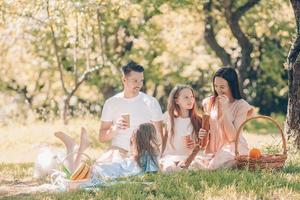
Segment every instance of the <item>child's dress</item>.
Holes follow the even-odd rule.
[[[141,173],[150,172],[154,172],[158,171],[158,164],[155,158],[153,160],[152,158],[148,152],[146,152],[141,156],[140,161],[142,166],[140,167],[134,159],[135,158],[126,158],[122,160],[119,161],[106,164],[95,164],[93,167],[93,174],[97,176],[97,177],[112,178],[124,177],[129,176],[136,175]]]
[[[208,144],[204,156],[197,156],[191,165],[191,168],[213,170],[222,167],[231,167],[235,165],[235,141],[236,133],[229,133],[225,131],[224,126],[227,124],[224,124],[222,117],[218,119],[218,106],[214,105],[210,110],[210,136]],[[229,119],[231,120],[237,132],[239,127],[252,113],[253,107],[248,104],[245,100],[241,99],[233,102],[229,104],[228,113],[229,111],[233,119]],[[241,133],[239,140],[239,151],[241,155],[247,155],[249,150],[248,149],[248,145],[245,139]],[[208,110],[207,109],[209,102],[211,98],[206,98],[203,102],[204,109]]]
[[[185,160],[190,154],[192,150],[193,149],[188,149],[185,144],[184,139],[185,136],[189,136],[192,134],[193,130],[193,126],[192,126],[190,118],[185,118],[179,117],[174,119],[174,136],[173,141],[171,138],[169,133],[165,151],[162,157],[159,161],[159,162],[162,167],[162,171],[173,171],[177,169],[176,164],[180,162]],[[167,125],[168,133],[170,129],[169,125],[170,123],[168,118],[164,120]]]
[[[138,175],[149,172],[155,172],[159,171],[158,164],[156,158],[152,158],[148,152],[146,152],[141,156],[140,161],[142,166],[140,168],[137,162],[132,158],[128,158],[122,159],[118,161],[110,163],[97,163],[92,166],[92,170],[91,177],[88,181],[76,183],[69,182],[65,180],[64,184],[60,184],[63,190],[66,190],[74,188],[89,188],[98,186],[105,185],[105,181],[121,177],[124,177]]]

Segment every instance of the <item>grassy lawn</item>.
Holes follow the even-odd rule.
[[[13,195],[3,199],[207,199],[211,198],[216,199],[300,199],[300,163],[290,160],[282,171],[260,171],[252,172],[245,170],[226,170],[224,169],[211,172],[205,171],[186,171],[170,174],[149,174],[144,176],[127,178],[120,179],[129,182],[106,187],[101,187],[96,190],[81,190],[72,192],[58,193],[42,193],[28,194],[24,193]],[[0,170],[1,174],[6,174],[6,179],[14,177],[11,182],[18,180],[22,182],[26,183],[26,179],[30,179],[33,166],[32,164],[0,164]]]
[[[284,169],[279,171],[260,171],[252,172],[245,170],[227,170],[223,169],[211,172],[205,171],[183,171],[178,173],[166,174],[148,174],[143,176],[120,179],[124,182],[119,184],[115,184],[109,187],[100,187],[95,190],[83,190],[61,193],[55,193],[36,191],[32,191],[33,187],[50,182],[49,178],[42,180],[34,180],[32,177],[34,164],[33,162],[37,152],[36,144],[46,143],[52,148],[62,148],[61,143],[52,136],[53,132],[57,130],[64,130],[69,133],[78,140],[79,133],[81,124],[89,130],[89,135],[92,141],[90,150],[88,154],[95,159],[106,145],[97,143],[98,125],[97,119],[85,119],[83,120],[74,120],[69,125],[65,126],[57,122],[41,124],[41,123],[27,125],[22,127],[15,125],[7,127],[0,127],[3,141],[0,147],[0,199],[131,199],[242,199],[300,199],[300,153],[295,152],[290,145],[288,159]],[[263,144],[270,140],[267,133],[257,134],[247,135],[254,145]],[[261,125],[251,127],[247,131],[259,129]],[[273,129],[267,126],[268,132],[272,133]],[[273,149],[267,149],[268,153]],[[260,144],[258,139],[262,139]]]
[[[257,119],[255,120],[249,121],[246,125],[244,130],[245,130],[248,132],[255,133],[263,135],[266,134],[270,134],[279,133],[279,131],[275,125],[270,121],[265,119]],[[285,116],[283,114],[279,114],[273,115],[272,113],[271,117],[282,127],[284,127]]]

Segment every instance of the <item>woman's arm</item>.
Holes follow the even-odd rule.
[[[251,107],[242,103],[238,106],[237,111],[237,112],[235,116],[232,116],[231,112],[225,109],[222,113],[223,113],[220,119],[219,120],[224,129],[226,135],[229,141],[232,142],[236,140],[237,131],[238,129],[244,121],[246,121],[249,112],[252,111]]]
[[[224,111],[223,114],[223,116],[219,119],[221,122],[224,129],[226,135],[229,141],[232,142],[236,140],[236,137],[237,131],[240,126],[247,118],[247,112],[241,113],[238,114],[235,118],[228,112]]]

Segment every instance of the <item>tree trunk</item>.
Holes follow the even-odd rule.
[[[238,70],[240,86],[243,87],[244,85],[244,81],[249,77],[248,73],[248,69],[252,67],[251,58],[251,54],[253,50],[253,44],[249,41],[251,40],[247,37],[246,33],[243,32],[241,27],[239,23],[242,16],[244,16],[246,13],[248,11],[261,1],[259,0],[249,0],[243,5],[238,8],[234,11],[232,1],[228,0],[223,0],[225,11],[225,16],[227,24],[228,24],[233,35],[237,40],[240,47],[241,47],[241,51],[240,62],[236,62],[236,66],[235,66]]]
[[[300,58],[298,55],[296,61],[293,65],[293,67],[288,69],[289,79],[289,96],[287,113],[287,117],[286,122],[285,131],[289,138],[289,139],[294,140],[293,141],[297,148],[298,149],[300,150]]]
[[[289,98],[288,102],[287,115],[285,127],[285,132],[288,136],[294,143],[297,149],[300,150],[300,55],[299,57],[300,49],[300,33],[299,29],[300,25],[300,0],[290,0],[293,8],[296,21],[297,29],[297,35],[295,40],[290,50],[287,63],[288,65],[288,71],[289,81],[288,79],[289,87]]]
[[[230,65],[236,68],[239,76],[240,86],[244,86],[244,82],[249,78],[249,72],[252,67],[252,61],[251,54],[253,50],[253,45],[248,37],[246,33],[244,33],[239,23],[241,18],[252,8],[260,2],[260,0],[248,0],[242,5],[237,8],[234,8],[234,1],[228,0],[223,0],[222,2],[224,10],[225,19],[234,37],[236,38],[241,49],[240,55],[236,60],[232,58],[228,52],[220,45],[216,39],[216,34],[214,28],[218,22],[216,18],[213,13],[213,8],[216,7],[216,1],[209,0],[204,3],[205,25],[204,37],[207,43],[210,47],[216,54],[221,61],[224,66]]]
[[[205,4],[204,2],[205,23],[204,38],[210,47],[216,54],[220,59],[221,60],[223,65],[226,66],[230,66],[232,65],[232,61],[230,56],[223,47],[220,46],[216,39],[216,35],[214,29],[215,23],[213,22],[217,21],[213,18],[212,9],[212,0],[208,0]]]
[[[64,101],[64,102],[63,117],[62,115],[64,125],[67,125],[68,123],[68,115],[69,105],[71,97],[72,96],[68,96]]]

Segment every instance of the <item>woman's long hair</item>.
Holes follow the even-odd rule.
[[[216,77],[219,77],[224,79],[227,81],[232,94],[233,98],[238,100],[243,98],[241,94],[240,89],[238,78],[238,76],[236,72],[233,68],[229,67],[221,67],[221,68],[217,70],[213,77],[213,81],[214,97],[217,97],[218,95],[215,89],[214,82]]]
[[[157,138],[156,130],[153,124],[151,123],[144,123],[140,125],[139,126],[133,133],[132,139],[134,140],[135,144],[135,153],[134,157],[139,166],[142,168],[141,157],[142,156],[147,152],[150,156],[154,163],[158,163],[157,161],[157,157],[159,153],[159,146]]]
[[[173,142],[175,133],[174,134],[174,130],[175,122],[174,124],[175,118],[180,117],[181,113],[179,105],[176,103],[176,99],[179,97],[180,93],[183,89],[190,89],[195,99],[195,95],[194,91],[191,86],[187,85],[176,85],[172,90],[169,96],[168,100],[168,104],[167,108],[169,117],[170,126],[168,130],[168,135],[171,135],[170,140],[172,142]],[[191,134],[195,137],[196,133],[198,133],[201,127],[201,118],[199,115],[197,107],[196,102],[195,102],[191,110],[189,110],[189,115],[193,129],[193,133]]]

